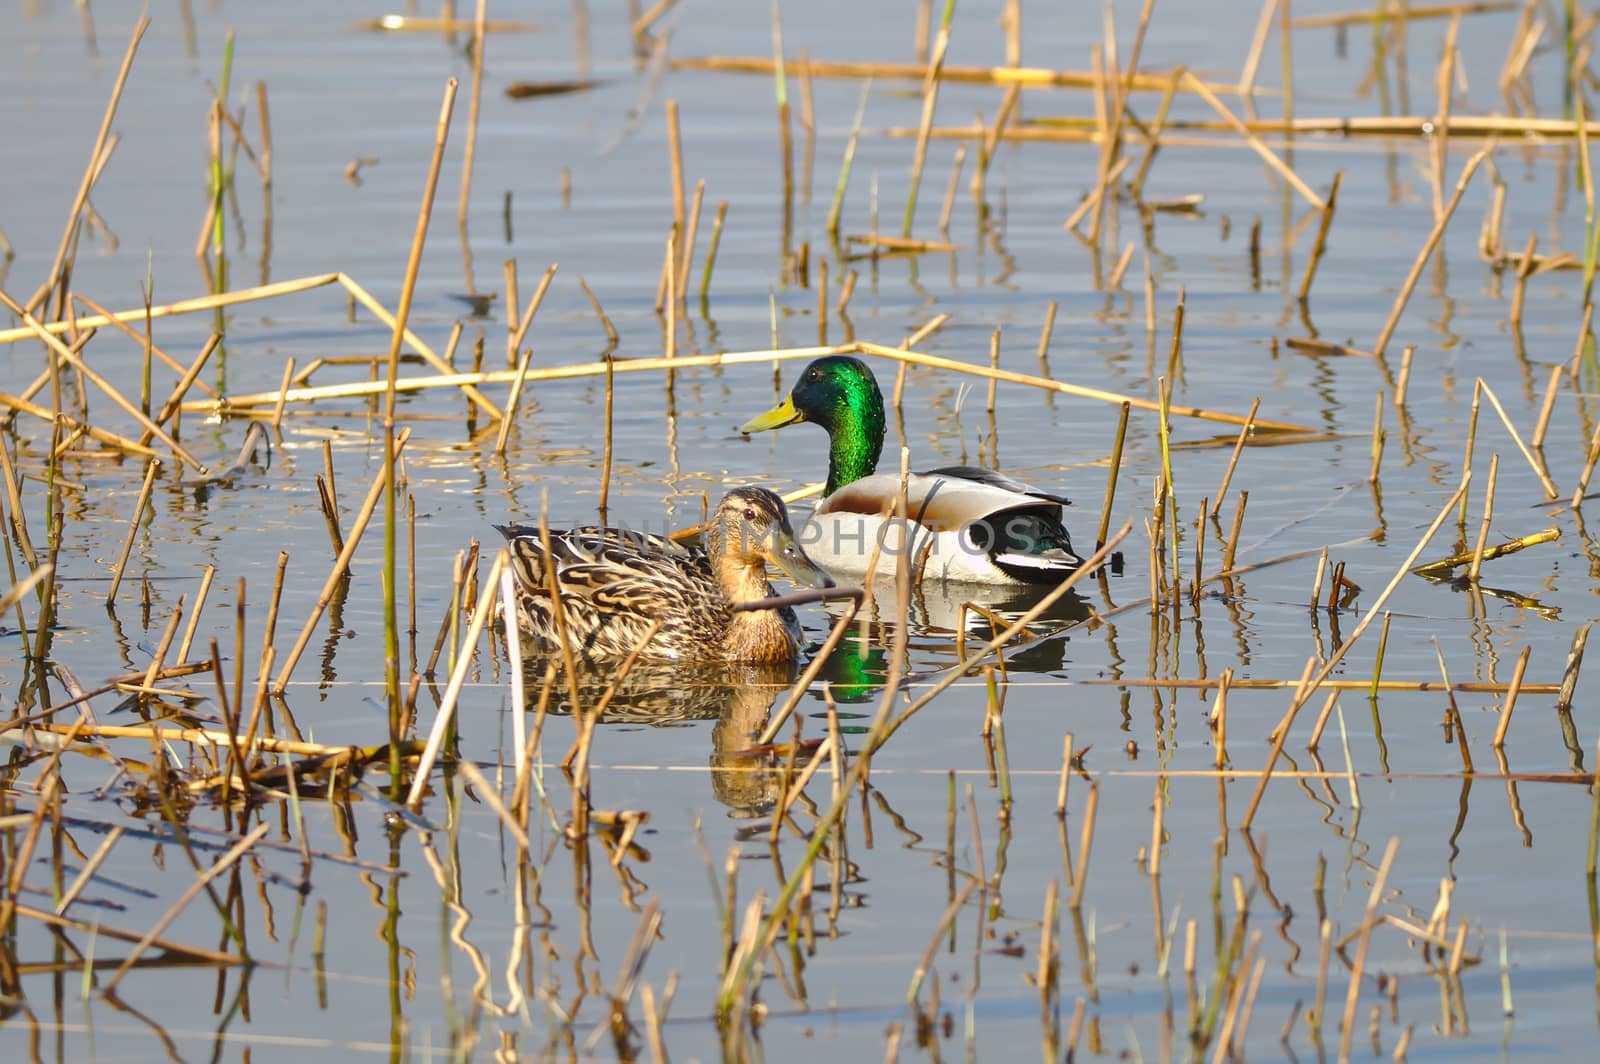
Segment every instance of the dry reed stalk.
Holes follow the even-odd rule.
[[[1302,29],[1349,26],[1370,22],[1413,21],[1445,17],[1457,18],[1465,14],[1511,11],[1519,6],[1514,0],[1475,0],[1469,2],[1435,5],[1414,6],[1407,4],[1393,7],[1387,6],[1366,10],[1297,17],[1289,23],[1293,29]]]
[[[1565,374],[1565,367],[1559,365],[1552,368],[1550,377],[1530,441],[1530,448],[1537,457],[1542,468],[1548,475],[1548,465],[1543,454],[1543,444],[1553,410],[1554,403],[1562,379]]]
[[[526,850],[530,849],[530,839],[518,820],[501,800],[496,787],[485,777],[480,769],[470,759],[459,759],[454,766],[477,788],[476,795],[493,811],[521,849]],[[523,711],[519,704],[514,710],[519,716]],[[509,575],[503,571],[502,576]]]
[[[520,349],[525,340],[533,319],[539,308],[558,269],[558,264],[552,263],[546,270],[519,321],[508,347],[508,365],[514,363],[516,350]],[[460,323],[457,323],[455,336],[459,336]],[[453,336],[450,348],[453,352],[455,340]],[[453,358],[447,365],[447,371],[453,363]]]
[[[1560,529],[1551,528],[1486,548],[1482,552],[1482,560],[1491,561],[1543,543],[1552,542],[1560,538]],[[1476,550],[1464,550],[1438,560],[1416,567],[1415,572],[1425,576],[1438,576],[1450,569],[1470,565],[1477,554]]]
[[[1131,261],[1135,245],[1131,240],[1124,248],[1123,252],[1114,266],[1110,277],[1106,287],[1114,291],[1121,288],[1123,279]]]
[[[64,285],[70,249],[76,244],[80,217],[87,203],[92,188],[104,165],[111,126],[139,44],[151,21],[147,14],[142,14],[135,26],[109,97],[89,160],[73,202],[49,275],[25,305],[31,310],[41,307],[56,288]]]
[[[953,66],[946,64],[939,67],[939,81],[947,83],[987,84],[1002,87],[1016,82],[1026,89],[1062,88],[1097,89],[1103,80],[1090,71],[1061,70],[1033,67],[1008,67]],[[922,82],[927,78],[929,64],[925,62],[904,63],[826,61],[811,59],[810,76],[827,79],[859,80],[868,77]],[[776,65],[773,59],[760,56],[673,57],[669,65],[674,69],[704,70],[716,72],[773,75]],[[1151,73],[1135,73],[1128,79],[1132,91],[1159,92],[1164,90],[1170,72],[1162,71]],[[1210,82],[1205,87],[1216,92],[1234,92],[1236,86]],[[1571,121],[1564,124],[1570,131]]]
[[[396,438],[390,457],[374,480],[362,507],[356,516],[346,537],[344,548],[340,553],[297,640],[286,658],[273,687],[273,693],[280,695],[286,690],[289,678],[311,638],[315,627],[333,597],[340,582],[347,572],[350,561],[372,516],[384,494],[410,433],[410,429],[403,429]],[[197,603],[195,617],[200,612]]]
[[[681,265],[677,280],[677,294],[681,304],[686,298],[698,227],[702,206],[706,180],[700,178],[697,182],[689,214],[681,255]]]
[[[1362,922],[1355,959],[1352,967],[1341,1029],[1340,1060],[1350,1060],[1351,1042],[1354,1031],[1354,1022],[1371,930],[1376,923],[1377,908],[1382,899],[1385,884],[1399,845],[1399,836],[1392,836],[1388,843],[1374,879]]]
[[[1162,407],[1160,402],[1093,389],[1085,388],[1005,370],[998,370],[914,351],[901,350],[874,343],[862,341],[850,346],[859,352],[876,355],[930,368],[941,369],[1036,387],[1046,390],[1109,402],[1124,403],[1143,410],[1160,411]],[[1168,405],[1168,414],[1234,424],[1244,424],[1247,419],[1240,415],[1223,413],[1184,406]],[[1310,432],[1306,427],[1257,419],[1253,424],[1264,431],[1291,432]]]
[[[951,252],[960,250],[960,245],[947,242],[888,236],[876,233],[847,235],[846,242],[853,245],[857,244],[894,252],[902,252],[916,254],[934,252]],[[875,250],[870,256],[852,255],[848,258],[874,257],[880,257]]]
[[[50,575],[54,569],[54,565],[49,562],[35,569],[0,596],[0,614],[3,614],[17,604],[36,586]]]
[[[671,191],[672,195],[674,231],[680,234],[686,233],[686,201],[684,187],[684,174],[678,105],[676,100],[669,98],[665,105],[668,137]],[[672,268],[676,271],[682,266],[686,269],[686,261],[674,260]],[[682,260],[687,260],[687,255],[682,255]]]
[[[1343,170],[1336,172],[1332,181],[1325,206],[1320,214],[1317,233],[1298,292],[1298,298],[1302,303],[1307,299],[1325,249],[1326,241],[1336,207],[1338,193],[1342,180]]]
[[[713,222],[713,227],[700,289],[700,297],[703,305],[706,302],[713,270],[728,207],[728,201],[719,201],[717,212]]]
[[[579,283],[589,301],[605,331],[608,338],[608,349],[614,348],[618,345],[620,338],[613,324],[602,308],[597,298],[584,278],[580,276]]]
[[[161,360],[177,373],[185,374],[185,368],[159,347],[150,342],[147,320],[145,333],[141,333],[128,326],[126,322],[113,316],[103,307],[87,297],[75,292],[71,295],[71,300],[82,304],[106,320],[106,322],[131,339],[147,348],[147,357],[152,356]],[[217,391],[204,381],[195,381],[201,390],[214,397]],[[30,398],[35,387],[31,385],[29,391]],[[163,422],[165,418],[157,417],[157,423]],[[47,374],[42,374],[41,378],[47,380]]]
[[[1585,497],[1589,480],[1600,458],[1600,424],[1597,424],[1591,439],[1585,463],[1580,473],[1577,485],[1569,502],[1569,508],[1577,509]]]
[[[1186,71],[1183,76],[1184,83],[1197,93],[1243,137],[1254,151],[1275,171],[1282,177],[1316,210],[1325,211],[1328,205],[1274,152],[1207,87],[1190,73]]]
[[[1442,50],[1442,58],[1435,75],[1437,104],[1435,123],[1435,135],[1431,141],[1432,164],[1430,176],[1435,221],[1439,218],[1443,209],[1443,176],[1448,150],[1448,140],[1453,80],[1456,70],[1456,44],[1460,23],[1459,13],[1451,15]]]
[[[520,305],[518,266],[516,258],[507,258],[503,264],[507,333],[506,365],[512,368],[516,367],[518,343],[513,339],[515,332],[515,316]]]
[[[461,185],[458,208],[458,225],[465,229],[474,163],[483,72],[483,59],[486,41],[486,0],[478,0],[473,25],[472,70],[468,121],[464,147]],[[515,307],[514,302],[508,302],[508,306]]]
[[[1523,456],[1540,480],[1549,501],[1558,497],[1559,492],[1534,454],[1523,441],[1492,389],[1487,383],[1482,383],[1481,387],[1484,395],[1493,407]]]
[[[1522,304],[1528,290],[1528,278],[1533,277],[1534,258],[1533,253],[1539,245],[1539,234],[1532,232],[1528,236],[1528,241],[1522,251],[1522,260],[1517,265],[1517,281],[1510,291],[1510,312],[1507,317],[1515,328],[1522,329]]]
[[[106,994],[114,993],[115,987],[144,951],[152,945],[162,932],[210,882],[231,867],[253,848],[272,828],[271,823],[262,823],[241,839],[213,864],[203,870],[198,870],[195,881],[163,916],[142,937],[103,987]]]
[[[859,276],[857,271],[851,270],[845,277],[840,289],[840,293],[835,308],[836,313],[842,320],[847,318],[848,305],[857,285]],[[849,335],[849,324],[846,319],[847,335]]]
[[[1200,680],[1183,680],[1176,678],[1123,677],[1119,678],[1089,677],[1073,681],[1088,686],[1125,686],[1129,688],[1170,688],[1181,691],[1207,691],[1222,682],[1220,677],[1207,677]],[[1468,679],[1458,683],[1435,683],[1428,680],[1380,680],[1377,691],[1407,691],[1414,694],[1426,694],[1435,691],[1466,691],[1477,694],[1501,694],[1508,689],[1504,683],[1475,682]],[[1229,686],[1234,691],[1279,691],[1300,686],[1298,680],[1234,677]],[[1338,691],[1372,691],[1372,680],[1322,680],[1322,689]],[[1561,690],[1557,683],[1522,683],[1523,694],[1554,694]]]
[[[1244,445],[1251,433],[1261,401],[1259,396],[1253,400],[1252,406],[1241,428],[1214,500],[1212,508],[1213,513],[1220,512],[1221,506],[1230,484]],[[1202,520],[1206,514],[1201,513]]]
[[[1492,142],[1472,156],[1465,165],[1450,199],[1430,232],[1400,289],[1390,313],[1372,349],[1375,355],[1382,356],[1425,265],[1439,244],[1445,228],[1459,203],[1470,180],[1479,165],[1493,150]]]
[[[1383,395],[1381,388],[1376,395],[1374,419],[1371,440],[1370,453],[1371,457],[1368,484],[1376,484],[1378,480],[1381,460],[1387,435],[1382,427]]]
[[[64,344],[2,290],[0,290],[0,303],[23,321],[26,326],[46,344],[54,354],[92,383],[118,406],[131,416],[181,460],[203,476],[209,471],[162,428],[154,423],[137,405],[131,402],[108,381],[83,361],[78,354]]]
[[[1063,738],[1062,762],[1059,777],[1056,810],[1057,818],[1064,818],[1066,814],[1068,787],[1073,759],[1073,733],[1067,732]]]
[[[940,213],[939,230],[941,234],[948,236],[949,223],[952,215],[958,185],[968,147],[964,142],[956,147],[949,179]]]
[[[1069,910],[1076,911],[1080,910],[1082,897],[1086,884],[1089,868],[1090,852],[1093,840],[1098,800],[1099,780],[1091,782],[1085,802],[1076,869],[1067,903]]]
[[[771,813],[772,819],[768,840],[776,845],[782,824],[790,821],[790,808],[822,765],[838,755],[838,749],[831,735],[823,740],[813,753],[804,768],[797,777],[793,775],[794,762],[800,747],[797,724],[796,742],[790,744],[790,762],[782,778],[786,780],[792,779],[792,783],[783,788]]]
[[[511,427],[516,417],[533,350],[529,348],[522,355],[516,368],[517,374],[513,380],[508,396],[505,411],[500,421],[493,452],[498,457],[503,457]]]
[[[421,799],[453,718],[458,697],[473,658],[473,652],[485,624],[491,615],[495,597],[500,593],[499,577],[509,564],[507,548],[501,548],[496,554],[488,576],[482,583],[480,593],[437,714],[414,773],[411,787],[404,802],[406,807],[415,811],[419,809]],[[519,705],[514,712],[524,712]],[[507,623],[515,624],[514,618]]]
[[[1131,403],[1123,402],[1120,407],[1118,425],[1110,458],[1108,463],[1107,484],[1103,499],[1101,515],[1096,538],[1097,548],[1104,543],[1110,525],[1111,515],[1119,473]]]
[[[176,655],[179,661],[187,660],[190,648],[193,642],[216,571],[215,566],[207,563],[202,573],[200,584],[185,632]]]
[[[774,742],[779,731],[789,718],[805,693],[848,631],[859,609],[862,598],[860,594],[848,599],[845,611],[834,623],[827,639],[811,660],[802,674],[790,688],[789,696],[777,712],[773,714],[756,740],[756,745],[761,746]]]
[[[630,25],[630,33],[636,41],[646,37],[655,23],[675,6],[677,0],[658,0],[648,10],[634,19]],[[630,3],[630,12],[636,11],[636,7]]]
[[[398,329],[406,344],[437,370],[443,374],[451,371],[450,365],[417,337],[404,323],[403,319],[393,315],[352,278],[341,273],[334,276],[347,291],[383,324],[393,329]],[[461,391],[491,419],[498,419],[502,414],[496,406],[470,386],[464,386]],[[447,103],[453,103],[454,79],[447,84]],[[448,121],[441,106],[441,122]],[[443,136],[442,130],[435,137]]]
[[[1505,701],[1492,742],[1493,748],[1498,751],[1502,749],[1510,724],[1516,700],[1522,688],[1522,682],[1531,653],[1531,646],[1525,646],[1520,654],[1505,697]]]
[[[1588,634],[1594,620],[1587,620],[1575,634],[1563,670],[1563,676],[1557,699],[1557,709],[1564,712],[1570,709],[1583,658]]]
[[[951,902],[936,925],[927,948],[913,973],[906,997],[907,1004],[916,1009],[922,983],[932,966],[935,956],[948,928],[973,891],[983,884],[981,878],[970,879],[958,896]]]
[[[151,938],[147,943],[142,933],[102,924],[98,921],[81,921],[21,904],[12,904],[12,911],[15,915],[38,921],[51,927],[69,930],[92,936],[101,936],[118,941],[133,943],[144,943],[143,948],[153,947],[173,956],[211,965],[228,966],[247,963],[245,958],[159,938]]]
[[[1493,507],[1497,484],[1498,466],[1498,453],[1491,455],[1491,462],[1485,494],[1483,514],[1475,549],[1473,551],[1468,576],[1469,582],[1477,584],[1493,515]]]
[[[1216,694],[1209,715],[1209,720],[1214,732],[1215,762],[1218,769],[1222,768],[1227,760],[1226,747],[1227,723],[1227,695],[1234,682],[1234,671],[1231,667],[1224,670],[1217,684]]]
[[[1301,685],[1275,730],[1273,746],[1240,827],[1247,829],[1252,822],[1294,719],[1305,702],[1328,677],[1374,619],[1447,517],[1450,511],[1465,494],[1472,475],[1467,471],[1458,487],[1375,601],[1367,608],[1360,622],[1349,636],[1328,659],[1310,682]]]
[[[102,843],[84,864],[70,886],[61,896],[55,907],[54,915],[63,916],[83,890],[94,881],[95,874],[108,856],[115,843],[121,839],[127,830],[119,824],[110,830]]]
[[[608,371],[605,382],[604,429],[604,444],[601,491],[598,509],[602,523],[606,518],[613,459],[614,389],[614,374]]]
[[[107,595],[106,602],[107,608],[114,606],[116,595],[124,576],[127,562],[137,531],[140,520],[150,499],[154,478],[160,463],[158,459],[147,459],[144,478],[129,525],[128,532],[113,571],[112,583]],[[0,608],[0,613],[4,613],[4,608]]]
[[[1100,567],[1132,529],[1131,520],[1086,560],[1084,564],[1014,620],[1007,628],[995,635],[975,653],[963,659],[903,710],[883,728],[881,735],[870,735],[865,748],[867,757],[885,742],[913,715],[981,663],[989,655],[1008,643],[1081,581]]]
[[[818,268],[817,301],[816,317],[818,329],[818,345],[826,346],[828,342],[827,335],[828,268],[826,257],[819,257]]]
[[[922,80],[922,109],[914,151],[907,202],[902,225],[902,238],[910,238],[931,127],[940,84],[943,79],[942,68],[950,37],[950,24],[956,0],[946,0],[945,9]]]
[[[79,432],[107,446],[136,455],[159,459],[160,453],[133,440],[83,423],[70,415],[57,413],[19,397],[0,392],[0,405],[21,412],[48,422],[59,420],[66,429],[73,432]],[[20,513],[19,509],[13,508],[13,513]]]
[[[271,420],[272,426],[275,432],[280,432],[285,403],[285,397],[295,369],[295,359],[291,357],[287,359],[280,383],[280,400],[274,407]]]
[[[1238,96],[1248,98],[1254,94],[1254,83],[1267,38],[1271,30],[1273,17],[1277,7],[1278,0],[1264,0],[1262,11],[1258,17],[1239,81],[1234,91]]]

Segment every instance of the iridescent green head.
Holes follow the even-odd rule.
[[[764,431],[803,421],[818,424],[828,432],[830,440],[829,475],[824,491],[828,494],[875,471],[887,429],[882,397],[872,372],[862,360],[850,356],[834,355],[813,360],[802,372],[788,397],[776,408],[747,422],[741,429],[747,433]]]

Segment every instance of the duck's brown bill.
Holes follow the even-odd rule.
[[[781,534],[774,537],[767,560],[792,582],[802,587],[817,588],[830,588],[835,586],[833,579],[813,562],[791,535]]]

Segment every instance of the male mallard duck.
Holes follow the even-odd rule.
[[[797,544],[782,499],[764,488],[741,488],[728,493],[718,505],[703,535],[705,548],[686,548],[668,539],[625,529],[593,526],[549,533],[550,551],[547,555],[537,526],[497,526],[507,539],[518,594],[517,623],[542,652],[558,652],[561,646],[549,588],[549,563],[553,560],[567,634],[575,651],[587,658],[622,658],[639,646],[653,620],[662,624],[641,655],[649,659],[787,661],[797,656],[801,634],[795,614],[789,607],[735,612],[731,606],[773,596],[765,565],[770,562],[796,583],[811,587],[832,587],[832,581]]]
[[[1061,519],[1061,507],[1069,501],[981,467],[950,466],[911,475],[907,482],[907,515],[911,524],[913,572],[922,577],[996,584],[1056,583],[1081,566]],[[835,355],[816,359],[804,369],[789,396],[778,406],[741,426],[744,433],[764,431],[807,420],[827,430],[831,447],[825,492],[801,538],[807,549],[825,568],[842,576],[863,577],[879,536],[884,544],[876,571],[886,576],[894,571],[900,540],[896,530],[885,528],[884,511],[892,511],[900,491],[900,476],[875,473],[885,435],[884,403],[869,366],[855,357]]]

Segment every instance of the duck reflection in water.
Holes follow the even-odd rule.
[[[592,711],[616,682],[599,723],[672,727],[695,721],[712,721],[711,783],[713,796],[740,819],[764,816],[774,808],[783,790],[782,778],[786,759],[768,750],[752,749],[775,704],[789,692],[800,668],[794,662],[711,662],[703,663],[641,661],[617,684],[615,669],[579,669],[578,695],[583,712]],[[537,711],[549,659],[536,656],[524,662],[524,685],[529,713]],[[547,712],[559,715],[572,714],[568,684],[559,677],[551,686]]]

